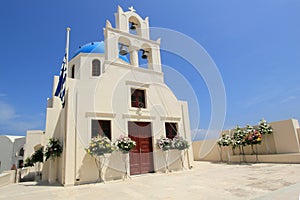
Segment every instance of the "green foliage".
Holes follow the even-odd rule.
[[[43,148],[45,147],[42,147],[40,148],[34,152],[32,156],[31,155],[31,160],[33,164],[40,162],[43,162],[44,153],[43,152]]]
[[[63,149],[62,148],[61,144],[60,143],[59,139],[54,138],[50,138],[48,143],[46,147],[45,153],[46,161],[50,158],[53,158],[60,157],[61,154]]]
[[[183,150],[188,149],[190,145],[189,146],[187,139],[186,141],[183,137],[177,136],[173,138],[172,143],[172,147],[175,149],[179,150]]]
[[[234,144],[233,148],[235,148],[239,146],[245,146],[247,144],[245,140],[246,132],[243,130],[237,125],[234,129],[233,132],[233,137],[232,137],[234,141],[233,144]]]
[[[262,134],[272,134],[273,132],[273,130],[269,123],[265,122],[267,121],[263,119],[261,120],[260,121],[258,131]]]
[[[217,142],[218,145],[221,146],[228,146],[232,144],[232,140],[230,136],[230,135],[223,133],[222,135]]]
[[[121,150],[123,152],[127,153],[133,149],[136,145],[136,142],[132,140],[130,140],[132,139],[123,135],[122,135],[116,140],[115,145],[116,146],[117,146],[119,150]]]
[[[28,157],[25,159],[24,166],[25,167],[30,167],[34,166],[34,164],[31,158],[32,157]]]
[[[175,136],[172,141],[172,139],[161,136],[161,138],[157,140],[157,145],[161,150],[166,151],[172,149],[183,150],[188,149],[190,145],[189,145],[188,141],[184,139],[184,138],[180,136]]]
[[[172,149],[172,140],[163,136],[161,136],[161,138],[157,140],[157,145],[161,150],[166,151],[170,149]]]

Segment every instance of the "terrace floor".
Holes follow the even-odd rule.
[[[23,200],[48,199],[117,199],[123,200],[130,199],[162,199],[166,200],[177,199],[228,199],[232,200],[237,199],[299,199],[300,187],[300,164],[273,164],[269,163],[251,164],[233,164],[215,163],[195,161],[194,166],[191,170],[186,170],[169,173],[158,173],[136,176],[132,176],[131,179],[112,181],[104,183],[91,184],[76,186],[64,187],[56,185],[39,184],[35,182],[30,182],[8,185],[0,188],[0,199],[21,199]]]

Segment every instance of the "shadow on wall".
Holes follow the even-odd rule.
[[[103,177],[105,181],[115,180],[119,180],[124,178],[125,174],[125,163],[126,159],[124,159],[124,154],[119,151],[115,151],[110,155],[106,157],[103,169]],[[98,168],[96,162],[95,158],[86,153],[80,167],[79,172],[78,170],[77,184],[93,183],[94,182],[100,181],[99,173]],[[171,150],[169,156],[169,170],[176,171],[182,169],[182,164],[180,158],[182,152],[175,150]],[[157,153],[156,158],[161,158],[161,165],[155,167],[155,172],[165,172],[165,167],[162,153]],[[128,162],[128,172],[129,174],[130,167]],[[155,160],[155,155],[154,158]]]

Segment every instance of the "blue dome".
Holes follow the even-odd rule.
[[[105,46],[103,41],[99,42],[94,42],[88,43],[80,47],[75,53],[73,57],[73,58],[79,54],[82,53],[99,53],[103,54],[105,50],[105,49],[104,45]],[[119,58],[129,63],[129,61],[126,56],[119,55]]]

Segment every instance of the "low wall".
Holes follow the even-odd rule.
[[[251,155],[250,151],[252,151],[250,146],[246,146],[248,147],[245,147],[245,156],[246,162],[250,162],[252,163],[256,162],[275,163],[300,163],[300,153],[295,153],[277,154],[273,153],[269,154],[258,154],[257,158],[256,159],[256,155]],[[221,161],[221,157],[220,150],[218,146],[219,145],[215,145],[208,154],[205,155],[201,153],[201,149],[204,145],[204,141],[198,141],[193,143],[193,146],[194,160],[199,161],[204,161],[217,162]],[[222,161],[227,162],[237,163],[243,161],[243,157],[239,154],[238,150],[234,153],[231,147],[222,147]],[[217,142],[217,140],[211,140],[208,142],[213,143]],[[261,147],[259,144],[257,147]],[[255,151],[255,146],[254,149]]]
[[[5,185],[12,184],[10,183],[15,183],[15,179],[16,171],[14,170],[10,170],[8,171],[4,171],[4,172],[0,174],[0,187],[4,186]]]
[[[299,125],[297,120],[293,119],[288,119],[290,120],[286,120],[275,122],[269,123],[273,128],[273,134],[267,135],[262,135],[262,143],[259,145],[254,145],[254,151],[259,153],[258,160],[260,162],[289,163],[300,163],[299,137],[300,133]],[[236,162],[240,162],[241,160],[239,148],[234,150],[230,147],[223,147],[220,149],[217,143],[217,139],[213,140],[206,140],[193,142],[192,146],[193,150],[194,160],[197,160],[217,162],[221,160],[225,161]],[[246,161],[251,162],[256,162],[256,157],[253,153],[251,146],[245,146],[244,149]],[[221,132],[226,134],[230,134],[229,130]],[[222,150],[222,160],[221,157],[221,152]]]

